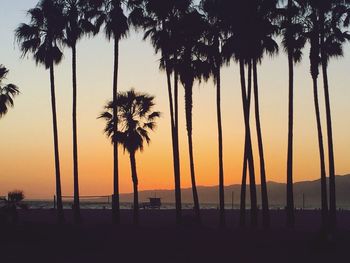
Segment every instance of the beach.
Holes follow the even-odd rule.
[[[294,230],[285,229],[285,211],[281,210],[271,211],[271,228],[264,231],[261,226],[255,229],[250,228],[249,222],[245,228],[238,228],[239,210],[228,210],[226,220],[227,226],[224,230],[218,227],[219,218],[217,210],[201,210],[202,225],[198,226],[193,221],[193,210],[183,210],[183,222],[181,226],[175,226],[175,210],[140,210],[140,225],[135,227],[132,223],[132,210],[121,210],[121,224],[117,226],[111,224],[111,210],[81,210],[84,222],[80,225],[73,225],[72,210],[65,210],[66,221],[65,225],[56,225],[55,210],[33,210],[19,211],[19,221],[17,225],[6,225],[1,227],[1,262],[9,263],[16,262],[60,262],[64,263],[73,262],[184,262],[312,262],[343,262],[348,256],[348,249],[350,242],[350,211],[338,211],[338,228],[335,234],[325,239],[321,238],[319,231],[320,227],[320,212],[316,210],[302,211],[296,211],[296,225]]]

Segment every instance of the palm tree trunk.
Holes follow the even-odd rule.
[[[324,151],[322,130],[319,105],[318,92],[317,80],[319,73],[319,65],[320,41],[319,20],[315,19],[313,22],[314,26],[311,36],[310,62],[310,70],[313,81],[313,85],[314,99],[316,118],[318,136],[320,163],[321,192],[322,220],[322,230],[326,230],[325,226],[326,227],[328,223],[328,215],[327,192],[327,185],[325,168]],[[314,8],[313,11],[315,13],[318,11]]]
[[[200,208],[198,194],[196,184],[195,174],[194,159],[193,151],[192,132],[192,109],[193,105],[192,90],[192,84],[186,84],[185,87],[185,100],[186,118],[186,122],[188,141],[189,152],[190,166],[191,181],[194,205],[194,210],[196,218],[196,220],[199,224],[201,222],[200,213]]]
[[[138,225],[139,219],[139,210],[138,191],[138,181],[136,165],[135,152],[132,152],[128,155],[130,156],[130,160],[132,177],[133,184],[134,198],[133,210],[134,210],[133,220],[133,224]]]
[[[171,129],[172,140],[173,160],[174,171],[175,189],[175,193],[176,215],[176,222],[177,224],[181,224],[181,190],[180,185],[179,166],[179,162],[178,153],[176,145],[176,133],[175,128],[174,111],[173,100],[171,82],[171,74],[170,69],[168,65],[168,61],[166,61],[166,65],[167,83],[168,89],[169,105],[170,109]]]
[[[245,79],[244,66],[244,62],[241,58],[240,61],[240,72],[241,82],[242,100],[244,116],[245,128],[245,130],[247,138],[247,145],[248,165],[249,169],[250,187],[251,209],[251,224],[253,227],[257,226],[257,203],[256,190],[255,177],[254,164],[252,148],[251,141],[250,126],[249,119],[247,98],[246,89]]]
[[[334,230],[336,226],[336,196],[335,173],[335,163],[334,158],[333,139],[331,111],[329,91],[328,77],[327,68],[328,67],[324,49],[324,14],[322,14],[321,37],[321,59],[323,78],[325,99],[326,117],[327,125],[328,153],[329,161],[328,159],[329,165],[329,195],[330,201],[329,206],[329,223],[332,230]]]
[[[246,181],[248,165],[248,138],[246,133],[245,138],[244,155],[243,162],[242,181],[241,186],[241,190],[240,211],[240,221],[239,225],[242,227],[245,226],[245,221],[246,221],[245,217],[246,213]],[[250,119],[250,108],[251,98],[252,70],[252,66],[251,61],[248,66],[248,94],[246,100],[246,101],[248,108],[248,115]]]
[[[320,114],[319,104],[318,99],[318,95],[317,78],[313,76],[313,84],[314,100],[316,117],[318,136],[319,149],[320,161],[321,183],[321,195],[322,217],[322,230],[323,228],[324,230],[327,225],[328,208],[327,201],[327,186],[325,168],[325,163],[324,152],[323,139],[321,123]]]
[[[178,75],[177,70],[175,67],[174,74],[174,108],[175,106],[174,113],[174,141],[175,155],[175,159],[176,169],[177,175],[175,183],[176,191],[178,192],[176,198],[177,223],[181,225],[182,217],[182,211],[181,190],[181,181],[180,160],[179,144],[178,121]]]
[[[240,214],[239,225],[240,227],[244,227],[246,223],[246,187],[247,167],[248,163],[247,150],[247,136],[245,136],[245,141],[244,154],[243,161],[242,180],[241,184],[240,203]]]
[[[54,68],[53,61],[50,66],[50,73],[51,95],[51,102],[52,110],[53,124],[54,146],[55,163],[56,185],[57,209],[58,223],[64,223],[64,217],[62,200],[61,183],[60,170],[59,149],[58,134],[57,119],[56,106],[55,87]]]
[[[118,144],[115,140],[113,143],[114,171],[113,172],[113,185],[112,208],[112,219],[113,223],[118,224],[120,223],[120,212],[119,189],[119,182],[118,159]],[[113,116],[116,118],[118,110],[116,102],[117,100],[117,96],[118,90],[117,86],[118,78],[118,70],[119,48],[119,41],[117,37],[115,37],[114,42],[114,64],[113,87],[113,103],[114,101]],[[114,124],[114,129],[113,133],[117,135],[118,129],[117,123],[115,126]]]
[[[293,131],[294,99],[294,72],[293,57],[292,52],[288,49],[288,58],[289,80],[289,95],[288,118],[288,138],[287,161],[287,178],[286,193],[287,205],[286,209],[287,215],[287,227],[294,228],[295,223],[294,210],[294,205],[293,182]]]
[[[176,154],[179,154],[178,135],[178,126],[179,128],[178,122],[179,124],[178,117],[179,113],[178,106],[178,89],[179,77],[177,69],[175,67],[174,72],[174,106],[175,110],[174,114],[175,118],[175,122],[174,124],[176,133],[177,145],[177,149],[178,153]],[[179,166],[180,168],[180,163]]]
[[[328,145],[329,165],[329,194],[330,198],[329,207],[329,225],[332,230],[334,230],[336,226],[336,197],[335,174],[334,155],[333,146],[332,123],[331,116],[330,101],[329,94],[328,81],[327,70],[327,66],[322,63],[323,71],[324,86],[326,110],[327,130]],[[324,189],[325,194],[324,198],[327,200],[327,191],[328,190]],[[328,205],[326,200],[325,205]],[[325,183],[326,185],[326,178]]]
[[[74,212],[74,217],[75,223],[81,223],[80,204],[79,195],[79,191],[78,168],[78,157],[77,134],[77,83],[76,60],[76,48],[75,44],[72,48],[72,64],[73,98],[73,105],[72,109],[73,109],[72,115],[73,125],[73,168],[74,190],[74,208],[73,206]]]
[[[270,215],[269,211],[268,198],[266,178],[265,164],[263,147],[263,143],[261,127],[260,119],[259,104],[258,84],[257,71],[257,64],[256,60],[253,60],[253,64],[254,86],[254,90],[255,112],[256,126],[257,134],[260,164],[261,186],[262,204],[263,224],[264,228],[268,228],[270,225]]]
[[[219,192],[220,214],[220,226],[223,227],[225,226],[225,210],[224,189],[224,180],[223,159],[223,139],[222,130],[221,109],[221,76],[220,67],[219,69],[218,67],[216,76],[217,90],[217,113],[218,135],[218,141],[219,163]]]

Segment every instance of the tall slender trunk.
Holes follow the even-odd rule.
[[[54,66],[52,61],[50,68],[50,73],[51,95],[51,103],[52,109],[53,125],[54,147],[55,166],[56,184],[57,209],[57,215],[58,223],[64,223],[64,217],[62,199],[61,183],[60,170],[59,149],[57,119],[56,105],[55,88]]]
[[[244,155],[243,160],[242,181],[241,185],[240,216],[240,221],[239,225],[242,227],[245,226],[246,204],[246,181],[248,165],[248,145],[247,134],[245,134],[245,138]],[[248,67],[248,92],[246,100],[248,111],[248,117],[250,120],[250,110],[252,83],[252,64],[253,63],[249,62]]]
[[[246,223],[246,183],[248,159],[247,154],[247,136],[245,136],[245,141],[244,152],[243,161],[242,180],[241,184],[240,203],[240,213],[239,226],[244,227]]]
[[[134,210],[133,219],[133,223],[136,225],[138,225],[139,221],[139,210],[138,191],[138,183],[137,170],[136,165],[135,152],[132,152],[129,154],[130,158],[131,170],[133,185],[134,197],[133,212]]]
[[[220,69],[218,66],[216,75],[217,97],[217,113],[218,135],[218,142],[219,164],[219,192],[220,214],[220,226],[223,227],[225,226],[225,210],[224,189],[224,179],[223,158],[223,139],[222,130],[221,109],[221,74]]]
[[[200,213],[200,208],[198,194],[196,184],[195,172],[194,159],[193,151],[192,132],[192,109],[193,105],[192,90],[193,87],[192,84],[185,84],[185,102],[186,118],[186,122],[188,141],[189,152],[190,168],[191,180],[193,197],[194,205],[194,210],[196,218],[196,220],[199,224],[201,222]]]
[[[324,14],[322,14],[321,27],[321,60],[323,77],[325,100],[326,115],[327,127],[327,136],[329,164],[329,200],[330,198],[329,207],[329,223],[332,230],[336,228],[336,195],[335,172],[335,167],[334,154],[333,143],[331,109],[329,91],[328,77],[327,68],[328,66],[326,56],[324,49]]]
[[[288,138],[287,161],[287,178],[286,193],[287,205],[286,209],[287,215],[287,227],[294,228],[295,223],[294,208],[294,204],[293,181],[293,121],[294,109],[293,111],[294,105],[294,69],[292,53],[289,49],[288,52],[288,58],[289,80],[289,95],[288,118]]]
[[[333,231],[336,227],[337,220],[336,219],[336,193],[335,176],[335,172],[333,144],[332,125],[331,115],[330,102],[328,85],[327,66],[325,65],[323,69],[324,88],[326,104],[326,108],[327,130],[328,145],[329,165],[329,195],[330,199],[329,206],[329,226]],[[324,197],[326,201],[327,199],[327,188],[324,191]],[[325,180],[325,188],[326,186],[326,178]],[[325,204],[327,207],[327,200]]]
[[[321,184],[321,195],[322,217],[322,228],[325,228],[327,225],[327,216],[328,212],[327,199],[327,186],[325,168],[325,162],[324,153],[323,138],[321,122],[320,115],[319,102],[318,95],[317,78],[313,76],[313,86],[314,98],[315,110],[317,126],[318,138],[319,148],[320,162]]]
[[[251,209],[251,224],[253,227],[257,226],[257,201],[256,190],[255,177],[254,164],[252,148],[251,140],[250,127],[248,110],[246,89],[245,78],[244,62],[241,58],[240,61],[240,73],[241,81],[242,101],[244,114],[245,130],[247,138],[247,147],[248,163],[249,171],[250,187]]]
[[[310,63],[310,70],[313,81],[313,85],[314,99],[316,119],[317,127],[319,148],[320,162],[320,169],[321,187],[322,225],[322,229],[325,231],[328,223],[328,215],[327,192],[327,188],[326,173],[324,152],[323,139],[321,122],[320,115],[319,103],[318,94],[318,88],[317,81],[319,73],[320,56],[320,30],[319,26],[320,21],[315,17],[313,23],[313,29],[311,33]],[[317,10],[314,7],[313,12],[317,14]]]
[[[176,67],[174,70],[174,139],[175,157],[175,161],[176,171],[177,175],[175,181],[175,188],[177,192],[176,197],[176,213],[177,223],[181,225],[182,219],[182,211],[181,190],[181,181],[180,160],[179,146],[178,119],[178,75]]]
[[[266,178],[265,163],[263,147],[263,143],[261,127],[260,119],[259,102],[258,85],[257,68],[257,64],[256,60],[253,60],[254,91],[255,111],[256,126],[259,152],[260,164],[261,186],[262,204],[263,224],[264,228],[268,228],[270,225],[270,215],[269,211],[268,198]]]
[[[178,123],[179,123],[178,119],[179,114],[178,97],[178,89],[179,77],[177,69],[175,67],[174,74],[174,101],[175,113],[174,111],[175,119],[175,125],[177,144],[177,150],[179,150],[178,139],[178,127],[179,127]],[[178,153],[179,155],[179,152]],[[179,166],[180,168],[180,165]]]
[[[113,174],[113,185],[112,208],[112,219],[113,223],[118,224],[120,223],[120,212],[119,189],[119,182],[118,159],[118,145],[117,141],[113,141],[113,155],[114,159]],[[118,80],[118,70],[119,48],[119,40],[115,36],[114,43],[114,64],[113,87],[113,106],[114,104],[113,111],[113,117],[116,118],[118,110],[116,102],[117,100],[117,96],[118,90],[117,86]],[[113,133],[117,135],[118,129],[116,122],[113,128]]]
[[[74,191],[74,207],[73,205],[74,219],[75,223],[81,223],[80,205],[79,194],[79,190],[78,167],[78,157],[77,134],[77,82],[76,59],[76,47],[75,44],[72,48],[72,72],[73,94],[73,105],[72,110],[73,132],[73,169]]]
[[[176,132],[175,127],[174,112],[173,99],[171,83],[171,73],[170,69],[168,65],[168,61],[166,61],[166,66],[167,82],[168,90],[169,106],[170,110],[171,130],[172,141],[173,159],[173,163],[175,187],[175,193],[176,215],[176,222],[177,224],[181,224],[181,191],[180,187],[179,166],[179,157],[177,153],[176,140]]]

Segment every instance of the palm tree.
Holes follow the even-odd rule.
[[[200,214],[200,208],[198,194],[196,185],[195,168],[193,149],[192,133],[192,129],[193,85],[195,80],[204,78],[205,80],[209,78],[210,70],[210,66],[203,56],[200,50],[200,45],[198,45],[205,29],[205,24],[202,17],[197,10],[190,8],[188,12],[183,16],[180,22],[180,29],[181,27],[180,38],[181,48],[176,59],[176,65],[180,79],[185,91],[185,105],[186,125],[188,141],[191,180],[195,214],[197,223],[200,223],[201,219]]]
[[[303,34],[303,28],[302,24],[303,12],[304,9],[297,0],[288,0],[288,3],[285,9],[282,9],[282,17],[281,26],[283,39],[282,44],[287,54],[288,60],[289,93],[288,100],[288,138],[287,161],[287,190],[286,188],[287,204],[286,208],[287,214],[287,226],[293,228],[295,223],[294,212],[293,180],[293,136],[294,102],[294,64],[299,63],[302,58],[302,50],[305,45],[306,40]]]
[[[231,1],[226,1],[227,7],[223,9],[228,11],[224,16],[225,22],[228,26],[230,30],[230,34],[223,46],[223,56],[228,63],[232,58],[239,63],[241,88],[242,102],[244,118],[245,132],[245,140],[242,177],[241,196],[240,219],[240,225],[245,226],[245,202],[246,182],[246,178],[247,166],[249,170],[251,212],[251,226],[257,226],[257,202],[255,176],[254,160],[252,148],[250,125],[250,109],[251,87],[251,73],[252,69],[251,64],[251,54],[252,48],[250,48],[251,42],[248,27],[254,26],[251,20],[252,2],[240,2],[237,6]],[[245,65],[249,66],[249,79],[248,92],[247,89],[245,74]],[[235,10],[233,15],[227,10]]]
[[[36,7],[28,11],[28,15],[30,16],[30,24],[20,24],[15,33],[16,37],[24,56],[29,53],[32,53],[35,60],[36,64],[43,64],[45,68],[50,70],[51,96],[53,123],[54,147],[55,161],[56,183],[57,206],[58,210],[58,220],[61,224],[64,220],[61,190],[59,151],[57,119],[56,108],[54,64],[59,64],[62,58],[62,53],[57,44],[63,39],[64,20],[62,15],[63,13],[63,6],[59,2],[48,0],[40,0]]]
[[[104,23],[104,29],[106,37],[109,41],[113,38],[114,44],[114,62],[113,85],[113,101],[116,101],[118,90],[118,80],[119,42],[122,38],[126,37],[129,29],[128,19],[123,10],[125,1],[121,0],[90,0],[90,4],[98,11],[96,17],[96,25],[99,29]],[[118,153],[118,144],[114,140],[113,145],[113,155],[114,159],[113,174],[113,179],[114,181],[113,186],[112,209],[112,218],[113,222],[118,224],[120,221],[120,212],[119,189]],[[118,106],[116,102],[114,105],[113,116],[116,116],[118,111]],[[118,134],[118,128],[116,124],[114,128],[114,133]]]
[[[269,54],[270,56],[278,53],[278,45],[273,38],[277,33],[278,29],[273,20],[276,18],[277,12],[276,8],[277,2],[276,0],[261,0],[257,2],[255,9],[255,20],[253,24],[255,24],[253,35],[253,48],[252,52],[253,56],[252,58],[253,70],[253,84],[255,112],[256,125],[258,145],[260,164],[261,186],[262,203],[263,221],[263,225],[266,229],[270,224],[270,222],[266,177],[262,134],[260,120],[258,85],[258,79],[257,66],[258,62],[261,62],[265,53]]]
[[[73,98],[72,116],[73,124],[73,168],[74,190],[74,202],[73,206],[74,214],[74,219],[76,223],[80,223],[81,221],[79,194],[78,158],[77,128],[77,73],[76,66],[77,54],[76,47],[77,43],[85,34],[95,32],[94,27],[89,19],[88,12],[88,5],[87,0],[62,0],[62,4],[64,5],[64,15],[66,19],[65,34],[64,42],[72,51],[72,76]]]
[[[246,199],[246,190],[247,174],[248,166],[250,158],[248,155],[248,146],[250,142],[250,138],[246,132],[245,137],[245,143],[243,159],[242,181],[241,185],[240,208],[240,214],[239,225],[244,228],[246,221],[246,203],[245,205]],[[248,120],[250,117],[250,110],[252,83],[252,64],[250,60],[248,63],[248,86],[245,103],[247,104],[248,112]]]
[[[179,141],[178,136],[178,94],[178,87],[177,83],[174,62],[175,61],[170,58],[175,56],[176,50],[176,38],[173,36],[176,35],[176,22],[181,9],[186,3],[189,5],[190,1],[182,1],[170,0],[166,1],[149,0],[145,1],[137,1],[131,2],[132,10],[129,16],[129,19],[136,29],[141,28],[145,31],[144,35],[144,39],[150,39],[156,53],[161,52],[160,69],[165,70],[167,77],[167,83],[169,103],[172,141],[174,171],[175,191],[176,219],[177,224],[181,224],[181,196],[180,173]],[[171,74],[174,73],[174,96],[171,83]]]
[[[335,166],[333,144],[333,139],[331,111],[328,78],[328,66],[329,60],[333,57],[343,57],[343,43],[350,39],[350,36],[347,31],[344,31],[342,27],[347,25],[349,19],[347,18],[343,19],[343,16],[348,13],[348,8],[344,1],[334,0],[328,0],[321,3],[319,12],[320,20],[320,47],[321,61],[325,98],[327,131],[329,174],[329,196],[330,200],[329,215],[329,223],[332,230],[336,227],[336,198],[335,175]]]
[[[223,62],[221,51],[222,49],[222,44],[225,40],[224,24],[222,19],[223,15],[220,11],[222,6],[220,6],[221,2],[220,0],[202,0],[201,7],[206,17],[207,22],[205,35],[206,49],[206,53],[207,59],[212,66],[211,69],[211,74],[216,85],[216,102],[217,114],[218,136],[218,144],[219,166],[218,176],[219,180],[219,193],[220,215],[220,226],[225,227],[225,211],[224,188],[224,180],[223,157],[223,142],[221,112],[221,69]]]
[[[249,78],[251,78],[251,68],[251,62],[245,62],[243,58],[239,58],[240,77],[243,109],[245,126],[245,138],[244,159],[242,177],[242,183],[241,200],[245,199],[245,191],[246,177],[247,167],[249,170],[249,179],[251,206],[251,225],[255,227],[257,224],[257,198],[256,191],[255,174],[254,159],[253,154],[250,128],[250,114],[251,92],[251,79],[249,84],[248,82],[248,92],[247,90],[245,76],[245,64],[248,63],[249,67]],[[246,207],[242,204],[241,209],[241,213],[240,224],[242,227],[245,223],[245,219],[242,216]]]
[[[109,102],[105,107],[106,111],[101,114],[99,117],[105,119],[107,123],[105,129],[105,134],[112,139],[112,143],[116,142],[122,145],[125,150],[129,153],[130,162],[134,193],[134,206],[133,204],[134,212],[134,224],[138,224],[139,219],[138,210],[138,180],[135,155],[137,151],[143,151],[145,141],[148,145],[150,142],[149,132],[154,130],[156,126],[156,119],[160,117],[160,112],[153,111],[154,104],[154,97],[146,94],[135,92],[133,89],[122,93],[118,93],[117,100]],[[116,102],[118,104],[117,122],[115,119],[113,112],[115,105],[112,105]],[[117,135],[114,132],[114,127],[116,123],[119,127]]]
[[[13,100],[15,96],[19,94],[19,90],[17,86],[13,84],[4,84],[3,81],[6,77],[9,71],[7,68],[0,64],[0,118],[2,117],[8,112],[8,108],[14,106],[14,104]]]
[[[312,78],[313,84],[314,104],[315,108],[316,122],[317,128],[319,149],[320,161],[321,192],[322,222],[322,229],[327,225],[328,217],[327,190],[327,186],[325,164],[322,127],[321,122],[319,105],[318,92],[318,84],[317,82],[319,73],[320,57],[320,37],[319,19],[316,2],[310,1],[309,6],[309,13],[307,17],[307,23],[306,35],[310,44],[310,52],[309,56],[310,62],[310,73]]]

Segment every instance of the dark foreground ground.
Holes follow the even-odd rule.
[[[263,262],[306,262],[310,263],[317,262],[350,262],[350,212],[338,212],[338,232],[326,240],[321,239],[319,234],[320,216],[318,211],[296,211],[296,230],[288,230],[284,227],[285,221],[285,211],[271,211],[272,226],[270,230],[254,229],[247,227],[243,229],[238,228],[238,211],[227,211],[227,229],[218,229],[218,210],[202,210],[203,224],[199,227],[192,223],[192,211],[184,211],[184,221],[182,226],[176,227],[174,222],[175,212],[171,210],[151,210],[141,211],[140,218],[140,226],[136,227],[131,224],[132,212],[127,210],[122,211],[122,222],[120,226],[113,226],[110,222],[111,210],[83,210],[84,223],[79,226],[72,225],[72,211],[65,211],[67,224],[60,226],[55,225],[55,212],[47,210],[30,210],[20,212],[20,221],[16,226],[10,225],[0,226],[0,263],[7,263],[19,262],[24,263],[30,262],[61,263],[80,262],[85,263],[94,262],[98,263],[119,262],[123,263],[136,262],[154,263],[191,262],[211,262],[215,263],[228,262],[246,263]]]

